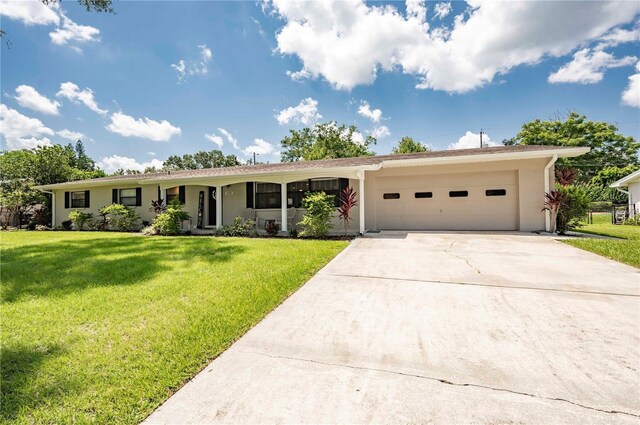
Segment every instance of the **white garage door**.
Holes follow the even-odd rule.
[[[376,218],[378,230],[518,230],[518,188],[516,171],[499,172],[468,173],[462,174],[421,175],[396,177],[380,177],[376,179]]]

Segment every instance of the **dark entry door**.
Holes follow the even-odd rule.
[[[208,224],[212,226],[216,226],[216,198],[215,200],[216,192],[216,187],[209,187],[208,190]]]

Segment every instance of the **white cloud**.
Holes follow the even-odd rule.
[[[406,0],[406,6],[407,14],[409,18],[414,18],[420,22],[424,22],[426,18],[427,10],[424,0]]]
[[[286,108],[280,111],[276,117],[277,120],[280,125],[284,125],[292,122],[296,122],[300,124],[308,125],[314,123],[323,117],[317,111],[318,102],[310,97],[302,100],[297,106]]]
[[[54,135],[54,131],[47,127],[38,119],[25,116],[1,103],[0,106],[0,133],[4,137],[7,150],[24,149],[30,149],[38,146],[51,145],[49,138],[42,136],[50,136]]]
[[[59,115],[58,107],[62,104],[56,101],[53,101],[42,95],[38,91],[32,87],[27,85],[20,85],[15,89],[17,96],[14,97],[20,106],[46,114],[55,115]]]
[[[377,126],[372,130],[371,134],[374,138],[379,139],[381,139],[390,135],[390,131],[387,126],[381,125],[382,126]]]
[[[213,134],[206,134],[204,135],[205,139],[212,142],[218,146],[218,148],[222,148],[223,144],[223,140],[222,137],[212,133]]]
[[[476,133],[472,133],[471,131],[467,131],[464,135],[459,138],[458,142],[450,144],[447,149],[451,150],[454,149],[461,149],[480,148],[480,135]],[[485,133],[483,133],[483,138],[482,140],[483,146],[497,146],[497,143],[493,142],[489,136]]]
[[[247,155],[252,155],[254,152],[258,155],[267,155],[274,154],[275,150],[274,146],[271,143],[259,138],[254,139],[254,144],[250,145],[243,149],[243,153]]]
[[[441,2],[443,3],[437,3],[434,8],[434,16],[439,19],[443,19],[450,14],[452,8],[451,4],[446,2]]]
[[[120,169],[127,170],[136,170],[142,172],[148,167],[155,167],[159,169],[163,167],[163,161],[156,159],[152,159],[151,161],[139,163],[135,159],[123,156],[114,155],[110,157],[104,157],[96,164],[108,173],[112,173]]]
[[[240,149],[238,143],[237,139],[228,131],[223,128],[218,128],[219,132],[226,138],[228,143],[232,145],[235,149]]]
[[[35,0],[28,1],[22,0],[3,0],[0,10],[0,15],[5,16],[10,19],[22,21],[26,25],[59,25],[60,18],[56,12],[58,11],[57,3],[53,6],[44,5],[41,1]]]
[[[70,82],[61,83],[60,90],[57,94],[58,97],[64,97],[75,103],[81,103],[83,104],[96,113],[103,115],[107,114],[108,110],[104,110],[99,108],[96,101],[95,101],[93,92],[89,87],[81,91],[75,83]]]
[[[157,155],[156,152],[150,151],[149,151],[146,153],[150,156],[155,156]]]
[[[635,28],[628,30],[620,28],[616,28],[611,31],[603,36],[600,40],[600,46],[605,47],[612,47],[616,46],[620,44],[631,42],[640,41],[640,27],[636,26]]]
[[[352,135],[351,140],[356,143],[363,144],[365,140],[364,135],[361,133],[357,131],[355,131]]]
[[[204,45],[198,45],[200,55],[198,60],[187,63],[187,61],[183,59],[179,60],[177,64],[171,64],[171,67],[176,70],[179,82],[183,82],[188,76],[199,75],[204,75],[208,73],[208,64],[212,58],[212,52],[210,48],[203,44]]]
[[[59,45],[65,45],[74,42],[78,42],[82,43],[87,42],[94,42],[99,41],[100,30],[90,26],[77,24],[63,14],[61,14],[62,22],[62,26],[49,33],[52,43]],[[75,47],[76,51],[80,48]]]
[[[63,130],[58,131],[55,133],[59,136],[72,141],[75,141],[83,139],[86,137],[83,133],[79,132],[72,131],[67,129],[63,129]]]
[[[379,109],[374,109],[372,110],[368,102],[362,100],[358,110],[358,114],[370,120],[374,123],[378,123],[382,116],[382,111]]]
[[[159,122],[145,117],[140,119],[136,119],[120,112],[116,112],[111,115],[111,123],[106,128],[110,131],[121,135],[125,137],[138,137],[148,139],[154,141],[161,141],[168,142],[174,136],[181,135],[181,129],[172,125],[171,123],[165,120]]]
[[[636,63],[636,73],[629,77],[629,83],[626,89],[622,94],[622,102],[629,106],[636,107],[640,107],[640,61]]]
[[[594,50],[587,48],[580,50],[574,54],[573,59],[555,72],[549,75],[548,80],[551,83],[571,83],[592,84],[600,82],[603,78],[605,70],[619,67],[632,65],[637,61],[636,57],[629,56],[621,58],[615,58],[612,54],[599,50]]]
[[[465,92],[491,83],[497,75],[506,74],[519,65],[532,65],[550,56],[560,57],[587,43],[598,39],[620,25],[630,22],[640,11],[640,2],[498,2],[470,0],[468,10],[456,17],[449,30],[433,29],[411,16],[406,17],[391,6],[368,5],[362,0],[329,0],[321,2],[293,2],[285,0],[273,0],[271,4],[276,15],[284,20],[284,26],[277,34],[278,51],[282,54],[297,56],[302,63],[302,70],[290,72],[291,76],[307,75],[311,78],[324,77],[334,88],[348,90],[358,85],[374,83],[378,72],[399,70],[419,78],[418,88],[440,90],[451,92]]]

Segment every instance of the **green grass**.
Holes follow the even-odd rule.
[[[617,225],[611,224],[611,214],[593,214],[593,224],[586,224],[576,231],[592,234],[620,238],[625,240],[599,239],[587,239],[565,240],[562,242],[630,265],[635,267],[640,268],[640,226],[622,225]]]
[[[192,237],[168,238],[109,233],[69,232],[3,232],[0,236],[1,256],[1,337],[1,412],[3,421],[21,423],[68,423],[73,422],[138,423],[206,365],[299,287],[347,245],[342,241],[321,241]]]

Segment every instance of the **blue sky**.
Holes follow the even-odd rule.
[[[379,134],[375,152],[388,153],[401,136],[410,136],[437,149],[472,146],[481,127],[495,144],[514,135],[525,121],[574,110],[594,119],[618,123],[623,134],[640,137],[640,44],[638,40],[639,3],[569,2],[468,3],[426,2],[363,3],[359,1],[323,2],[185,2],[115,1],[116,14],[87,13],[72,0],[48,8],[36,1],[3,1],[1,24],[12,47],[2,46],[1,77],[2,103],[2,148],[11,149],[49,143],[67,143],[80,132],[89,154],[108,171],[157,164],[168,156],[218,148],[245,160],[256,150],[261,161],[279,161],[279,141],[292,129],[328,120],[357,125],[362,134]]]

